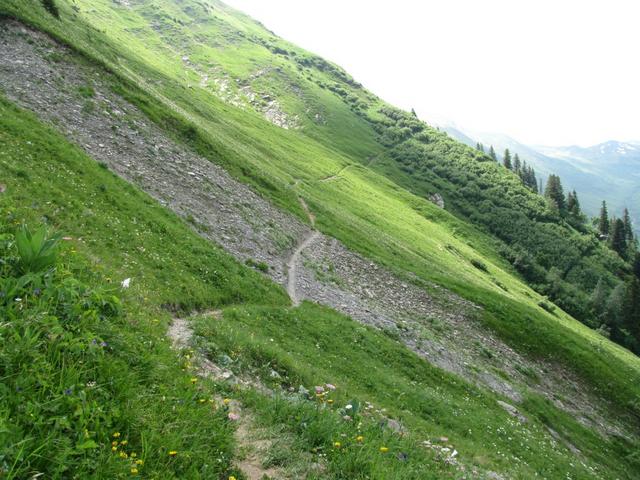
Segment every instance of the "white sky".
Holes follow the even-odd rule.
[[[365,86],[389,102],[405,109],[414,107],[421,118],[428,121],[450,120],[472,130],[504,133],[530,144],[564,145],[571,144],[590,145],[607,140],[640,140],[640,0],[396,0],[389,2],[377,0],[222,0],[260,21],[280,36],[341,65]]]

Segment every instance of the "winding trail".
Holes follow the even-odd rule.
[[[301,302],[301,298],[297,296],[297,291],[296,287],[297,283],[297,267],[301,253],[312,243],[319,238],[321,234],[315,228],[315,217],[302,197],[297,197],[303,209],[306,213],[313,229],[305,235],[301,239],[287,262],[287,290],[288,294],[291,299],[293,306],[299,306]]]
[[[265,478],[291,478],[278,467],[264,467],[263,463],[268,457],[270,449],[277,439],[269,436],[257,426],[252,412],[245,408],[239,400],[233,398],[226,408],[238,415],[237,425],[234,434],[238,447],[240,457],[236,462],[237,466],[248,480],[261,480]],[[197,375],[204,378],[210,378],[218,382],[234,383],[234,377],[230,371],[226,370],[209,359],[200,352],[195,352],[193,359]],[[194,334],[188,318],[175,317],[167,331],[167,335],[171,341],[175,350],[185,349],[191,347]],[[255,389],[265,395],[272,396],[273,392],[256,379],[247,379],[237,378],[238,385]],[[222,313],[219,309],[190,315],[205,315],[220,319]],[[218,395],[213,395],[218,405],[223,405],[223,398]]]
[[[301,302],[301,298],[298,297],[296,288],[297,280],[297,265],[301,254],[303,250],[320,237],[320,233],[316,230],[312,230],[309,234],[305,235],[292,254],[287,264],[288,269],[287,290],[288,293],[294,306],[299,306]]]

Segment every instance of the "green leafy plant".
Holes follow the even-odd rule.
[[[60,18],[59,10],[54,0],[42,0],[42,4],[45,9],[52,15],[56,18]]]
[[[49,235],[45,226],[38,228],[35,232],[31,232],[27,226],[23,225],[15,235],[15,239],[19,257],[19,267],[24,272],[40,272],[54,265],[56,259],[57,247],[61,238],[60,234]]]

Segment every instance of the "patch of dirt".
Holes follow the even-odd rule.
[[[252,419],[246,415],[241,415],[241,420],[236,432],[236,439],[242,449],[243,457],[237,464],[249,480],[261,480],[266,476],[267,478],[282,479],[286,477],[283,471],[274,467],[268,468],[263,467],[264,459],[273,443],[270,439],[261,438],[261,434],[260,430],[256,428]]]
[[[265,438],[260,430],[256,428],[250,412],[242,407],[241,403],[233,399],[228,405],[230,415],[234,415],[237,422],[237,427],[235,431],[235,438],[239,448],[239,456],[241,460],[237,462],[237,466],[249,480],[261,480],[266,477],[268,478],[281,479],[286,477],[282,471],[276,468],[263,468],[266,453],[273,443],[273,439]],[[211,378],[219,382],[233,382],[232,373],[196,352],[192,360],[197,369],[197,374],[202,377]],[[190,346],[194,334],[189,324],[189,320],[184,318],[174,318],[166,334],[171,340],[175,349],[184,349]],[[243,386],[253,388],[270,394],[274,394],[256,379],[242,381]],[[221,314],[218,310],[206,313],[202,313],[217,317]],[[224,400],[220,397],[215,397],[218,404]]]
[[[584,388],[573,388],[571,374],[559,368],[550,368],[543,362],[524,358],[485,329],[475,319],[478,307],[436,285],[414,278],[402,279],[387,269],[349,250],[341,243],[310,228],[292,215],[279,210],[248,187],[232,178],[225,170],[172,140],[136,107],[111,91],[108,74],[84,60],[43,34],[32,30],[17,22],[0,19],[0,88],[9,99],[32,111],[57,128],[94,158],[187,220],[200,235],[219,244],[243,263],[248,258],[269,265],[268,276],[287,288],[294,305],[305,299],[332,307],[363,323],[383,330],[432,363],[518,402],[523,389],[530,388],[554,400],[557,405],[601,431],[622,431],[607,414],[607,402],[594,396]],[[173,331],[178,342],[189,341],[183,325],[177,324]],[[521,371],[536,371],[540,380],[533,380]],[[89,96],[81,94],[88,85],[96,92]],[[228,84],[218,82],[221,90],[229,90]],[[313,225],[312,212],[302,203]],[[222,374],[211,365],[211,375]]]

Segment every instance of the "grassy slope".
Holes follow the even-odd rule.
[[[540,297],[502,267],[503,263],[492,250],[492,241],[440,211],[429,202],[409,194],[368,169],[350,168],[342,172],[345,181],[318,183],[318,179],[339,171],[346,165],[360,163],[380,152],[370,129],[343,103],[334,101],[326,114],[339,120],[338,127],[348,123],[351,128],[306,128],[301,131],[287,131],[271,126],[250,110],[241,111],[220,102],[206,90],[195,87],[196,78],[184,79],[193,72],[183,66],[182,53],[176,47],[204,49],[208,59],[238,75],[275,63],[308,95],[316,91],[318,82],[330,83],[334,76],[319,69],[303,70],[313,81],[301,80],[297,68],[286,58],[257,45],[254,36],[302,56],[309,54],[267,34],[253,21],[216,3],[212,12],[217,18],[204,21],[212,13],[195,3],[192,11],[171,2],[147,2],[133,9],[114,8],[112,3],[104,1],[81,5],[77,19],[66,24],[64,31],[55,24],[46,26],[72,43],[109,62],[118,53],[114,68],[144,84],[152,94],[171,99],[169,105],[201,128],[194,142],[204,154],[228,167],[231,172],[254,185],[278,204],[303,216],[290,185],[298,179],[302,179],[299,190],[315,210],[321,228],[356,249],[397,269],[413,271],[423,278],[435,281],[486,307],[485,320],[513,345],[539,355],[558,358],[570,364],[600,388],[606,388],[615,377],[615,398],[624,406],[636,401],[638,393],[632,379],[640,378],[640,361],[623,349],[604,341],[604,349],[593,350],[602,343],[599,336],[561,313],[556,318],[539,308]],[[166,110],[132,87],[127,87],[131,97],[144,107],[155,120],[172,126]],[[481,256],[489,266],[490,276],[470,267],[470,260]],[[150,28],[170,18],[170,29]],[[22,8],[22,15],[38,21],[29,8]],[[93,24],[98,31],[88,32],[82,22]],[[505,295],[496,282],[509,286],[509,293]],[[193,40],[197,34],[212,40],[207,42]],[[349,150],[356,144],[362,151],[356,155]],[[173,19],[183,21],[188,27],[181,28]]]
[[[295,197],[286,187],[296,178],[306,179],[300,189],[317,211],[321,227],[362,251],[400,269],[413,270],[424,278],[435,280],[485,305],[487,309],[486,320],[515,345],[543,355],[556,353],[610,392],[616,392],[621,406],[637,398],[638,362],[624,351],[600,339],[567,317],[553,318],[535,306],[537,296],[499,267],[497,255],[478,253],[491,250],[491,240],[481,240],[481,249],[473,229],[468,238],[456,238],[460,231],[470,231],[453,218],[429,204],[400,190],[388,181],[366,170],[351,168],[344,172],[346,181],[318,185],[315,180],[336,172],[345,165],[375,154],[378,147],[362,134],[354,133],[352,142],[343,136],[340,141],[317,143],[299,132],[284,132],[267,124],[256,115],[240,111],[221,103],[202,90],[184,88],[183,70],[175,59],[178,55],[167,51],[161,42],[153,41],[153,33],[140,18],[127,11],[116,12],[107,8],[107,3],[94,2],[96,12],[81,2],[81,10],[88,20],[107,29],[106,33],[88,30],[79,19],[60,26],[49,21],[39,25],[111,64],[118,71],[161,81],[150,93],[164,95],[180,105],[180,112],[198,123],[201,129],[195,142],[214,159],[228,166],[233,173],[251,182],[280,205],[297,212]],[[154,105],[145,94],[124,83],[121,87],[141,104],[147,99],[147,111],[160,122],[168,122],[170,108]],[[35,6],[36,2],[9,2],[5,8],[35,23],[41,22],[42,11]],[[469,267],[468,259],[482,257],[497,280],[509,286],[511,298],[502,294],[491,278]],[[335,137],[335,132],[318,130],[312,136],[321,141]],[[461,252],[462,259],[442,248],[450,244]],[[143,28],[134,35],[118,28],[125,26]],[[350,151],[347,144],[365,145],[362,151]],[[189,302],[183,294],[173,296],[167,300]],[[603,346],[601,351],[593,352],[589,342]],[[349,120],[348,109],[335,114]],[[71,15],[71,9],[63,5],[63,17]],[[174,69],[165,67],[173,57]],[[395,215],[383,214],[383,206]],[[264,56],[269,54],[259,48],[258,52]],[[246,22],[235,19],[247,28]],[[115,52],[119,52],[118,67]]]
[[[17,384],[3,380],[4,388],[21,388],[20,396],[4,396],[5,425],[21,424],[22,418],[9,412],[20,407],[12,401],[25,402],[39,421],[22,434],[4,432],[5,461],[38,451],[12,469],[8,478],[20,478],[28,473],[72,471],[79,478],[95,470],[114,475],[126,474],[133,463],[110,452],[112,431],[130,442],[126,449],[144,459],[143,474],[187,478],[232,473],[233,448],[232,428],[221,413],[211,414],[208,400],[217,394],[236,396],[240,394],[208,382],[196,389],[163,338],[163,327],[169,318],[159,305],[181,305],[184,309],[262,304],[266,306],[234,307],[226,312],[224,322],[198,321],[199,332],[205,339],[202,347],[212,355],[227,353],[234,359],[234,368],[253,371],[272,382],[269,372],[274,368],[281,374],[283,387],[331,382],[338,385],[334,408],[319,413],[311,403],[294,404],[265,398],[250,392],[239,395],[255,411],[259,422],[295,438],[278,464],[286,465],[315,450],[328,455],[326,478],[369,473],[374,478],[425,478],[425,465],[432,478],[456,477],[455,470],[435,460],[434,455],[418,445],[423,439],[447,435],[468,464],[509,472],[526,479],[535,474],[557,477],[570,470],[577,478],[589,478],[589,468],[571,462],[562,449],[550,443],[542,425],[548,424],[568,437],[592,459],[586,464],[625,477],[625,449],[617,450],[537,398],[531,398],[531,425],[521,426],[497,406],[495,397],[429,365],[384,335],[361,326],[328,309],[306,304],[295,310],[284,307],[288,302],[283,291],[197,236],[187,225],[102,167],[30,115],[0,99],[0,160],[7,188],[1,202],[3,230],[23,221],[35,224],[43,219],[74,239],[63,253],[64,264],[77,278],[122,296],[124,313],[105,322],[80,322],[70,331],[74,337],[104,339],[110,346],[106,356],[82,356],[83,366],[63,348],[59,352],[46,390],[24,381]],[[363,416],[363,427],[339,421],[337,411],[354,397],[386,409],[393,417],[400,418],[412,434],[403,440],[378,428],[375,421]],[[88,398],[84,428],[48,427],[46,422],[68,415],[81,398]],[[32,362],[34,374],[42,375],[45,358],[29,352],[5,348],[0,356],[6,369],[8,359]],[[126,293],[117,288],[120,279],[132,277],[132,286]],[[223,460],[211,470],[201,470],[212,456]],[[74,448],[90,439],[98,445],[85,451]],[[33,317],[23,319],[31,327],[45,328]],[[353,439],[362,433],[367,441],[359,448]],[[303,429],[295,418],[306,418],[311,430]],[[409,462],[398,462],[397,453],[409,453]],[[337,453],[331,445],[339,439],[345,446]],[[166,454],[175,448],[181,455],[173,461]],[[541,416],[549,408],[557,418],[547,420]],[[384,457],[377,449],[386,445],[392,453]],[[69,401],[63,391],[71,386],[74,392]],[[85,386],[91,381],[98,381],[98,391]],[[56,408],[42,410],[42,405],[54,403]]]
[[[0,98],[0,163],[7,191],[0,196],[0,222],[3,233],[12,231],[23,221],[35,226],[44,220],[72,238],[62,253],[62,263],[54,286],[61,288],[75,277],[97,289],[107,302],[113,295],[123,296],[123,313],[104,320],[93,318],[92,310],[99,308],[87,298],[57,320],[51,315],[65,303],[61,295],[55,305],[38,305],[38,297],[24,291],[25,310],[16,322],[4,317],[0,330],[3,347],[0,353],[1,402],[0,413],[0,470],[9,478],[27,478],[41,471],[51,478],[88,478],[92,471],[117,478],[128,474],[133,463],[111,452],[112,433],[119,432],[129,454],[136,451],[145,463],[143,473],[151,477],[171,474],[182,479],[230,472],[233,453],[233,427],[225,422],[223,413],[212,415],[208,401],[204,406],[197,400],[214,395],[211,385],[196,389],[164,339],[164,327],[171,318],[160,305],[172,305],[187,309],[243,303],[289,304],[284,291],[233,260],[227,254],[191,232],[182,221],[96,163],[57,134],[43,126],[31,115],[16,109]],[[94,338],[107,341],[106,354],[96,354],[91,346]],[[131,288],[124,293],[119,287],[121,279],[132,277]],[[90,440],[97,445],[84,449],[78,446]],[[167,454],[174,449],[181,454],[173,460]],[[220,462],[204,468],[211,458],[220,458]]]

